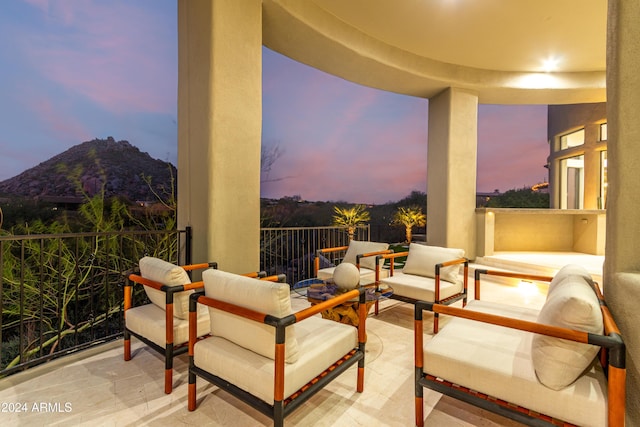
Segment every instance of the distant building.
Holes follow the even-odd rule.
[[[548,140],[550,147],[550,155],[548,159],[549,179],[550,207],[558,209],[605,209],[607,196],[607,132],[606,103],[587,103],[589,104],[548,105]]]

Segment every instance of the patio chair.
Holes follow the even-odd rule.
[[[376,276],[376,256],[380,255],[394,253],[389,249],[389,244],[379,242],[359,241],[351,240],[348,246],[331,247],[317,250],[314,260],[314,273],[316,278],[323,280],[327,280],[332,278],[336,266],[321,268],[321,259],[325,259],[325,254],[331,254],[336,255],[337,252],[344,252],[344,256],[340,263],[350,263],[356,265],[360,271],[361,284],[373,283]],[[380,269],[380,273],[384,278],[386,270]],[[379,262],[384,263],[384,258]]]
[[[188,272],[200,269],[217,268],[216,262],[181,266],[176,265],[154,257],[144,257],[139,262],[140,275],[130,274],[124,288],[124,315],[125,319],[124,336],[124,361],[131,361],[131,336],[134,336],[165,357],[165,393],[169,394],[172,390],[172,382],[173,360],[175,356],[186,353],[188,340],[188,299],[190,294],[203,287],[203,282],[191,282]],[[135,284],[143,285],[146,294],[151,303],[137,306],[132,305],[132,289]],[[209,334],[209,319],[207,310],[202,310],[198,319],[198,337]],[[246,276],[272,281],[284,281],[284,276],[266,276],[266,272],[250,272]]]
[[[291,307],[289,284],[259,282],[237,275],[216,270],[208,270],[203,273],[204,293],[194,293],[190,299],[189,366],[188,410],[196,410],[196,377],[203,378],[272,418],[275,426],[282,426],[286,416],[352,365],[358,364],[356,391],[362,392],[364,381],[365,332],[366,313],[364,289],[353,290],[331,299],[294,313]],[[355,298],[360,300],[359,323],[358,328],[315,316],[322,311]],[[204,307],[209,309],[212,335],[204,339],[197,338],[197,314]],[[199,404],[206,404],[206,399]]]

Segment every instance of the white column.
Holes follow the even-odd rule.
[[[608,132],[608,178],[607,229],[604,274],[604,291],[608,304],[625,340],[627,348],[627,425],[640,426],[640,317],[638,305],[640,298],[640,129],[638,118],[640,114],[640,52],[637,45],[640,38],[640,1],[609,0],[607,52],[607,110]]]
[[[178,0],[179,72],[178,95],[178,227],[192,226],[194,262],[217,261],[221,269],[234,272],[252,271],[259,268],[260,158],[262,107],[261,95],[262,13],[261,0]]]
[[[455,88],[451,88],[429,100],[427,179],[427,241],[429,245],[463,248],[468,258],[475,258],[476,244],[476,229],[475,216],[476,194],[478,98],[476,94]]]

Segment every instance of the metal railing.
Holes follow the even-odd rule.
[[[287,282],[292,285],[301,280],[313,277],[314,273],[313,265],[316,250],[331,247],[347,246],[349,242],[349,237],[345,227],[293,227],[289,228],[262,228],[260,246],[260,269],[266,271],[270,274],[286,274]],[[357,227],[354,237],[355,240],[370,240],[370,229],[369,225]],[[339,263],[344,253],[328,254],[323,261],[323,266]]]
[[[155,256],[177,264],[191,263],[191,229],[178,231],[141,231],[77,233],[11,236],[0,236],[0,309],[0,377],[43,363],[54,358],[118,338],[122,335],[123,323],[121,286],[126,278],[123,273],[135,267],[139,259],[146,255]],[[313,263],[316,250],[329,247],[345,246],[349,245],[349,236],[343,227],[299,227],[295,228],[265,228],[261,230],[260,255],[260,269],[272,274],[285,274],[290,285],[314,276]],[[354,238],[358,240],[370,240],[371,229],[368,225],[357,228]],[[331,253],[323,259],[322,266],[339,263],[344,253]],[[143,290],[138,288],[136,299],[145,299]]]
[[[2,269],[0,282],[0,377],[75,351],[117,338],[122,335],[122,273],[134,267],[140,257],[150,255],[177,263],[190,262],[191,230],[105,232],[10,236],[0,236],[0,265]]]

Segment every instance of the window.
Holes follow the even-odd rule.
[[[584,129],[580,129],[580,130],[564,135],[560,137],[560,149],[562,150],[573,147],[579,146],[584,144],[585,138],[585,133]]]
[[[577,156],[560,160],[560,174],[561,179],[560,196],[560,209],[583,209],[584,205],[584,155]]]
[[[606,209],[607,193],[607,151],[600,151],[600,192],[598,200],[598,209]]]
[[[607,123],[604,123],[600,124],[600,130],[599,141],[607,141]]]

